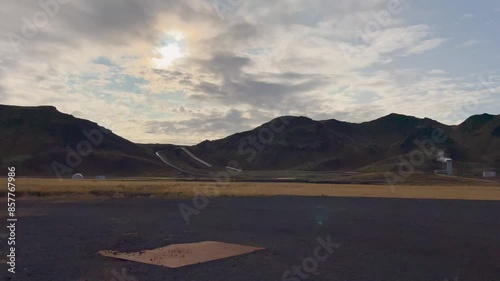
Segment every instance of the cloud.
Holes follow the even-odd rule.
[[[461,21],[468,20],[475,18],[476,16],[475,14],[467,13],[463,15],[462,16],[460,19]]]
[[[189,136],[193,134],[193,131],[199,137],[225,135],[232,133],[251,129],[250,123],[253,121],[249,118],[244,116],[243,112],[233,109],[226,112],[198,113],[188,119],[176,121],[147,121],[145,124],[146,129],[145,133],[156,135],[166,135]]]
[[[8,37],[0,37],[0,103],[24,105],[50,104],[79,117],[93,120],[134,141],[151,142],[195,143],[202,140],[223,137],[228,134],[251,128],[278,116],[287,115],[303,115],[318,119],[340,118],[349,121],[364,121],[396,111],[403,113],[453,120],[458,103],[453,100],[474,93],[466,85],[452,80],[451,71],[442,65],[423,66],[420,62],[422,54],[442,56],[447,54],[441,48],[449,38],[433,25],[408,19],[419,9],[390,13],[387,0],[324,0],[244,1],[226,10],[217,10],[210,1],[194,0],[178,1],[170,0],[128,1],[73,0],[72,4],[60,5],[59,9],[30,39],[24,36],[25,18],[33,23],[33,15],[44,11],[36,1],[16,1],[2,8],[5,12],[0,20],[0,34],[17,34],[21,40],[16,54]],[[170,66],[163,68],[154,64],[158,48],[175,43],[186,55],[173,58]],[[448,102],[443,106],[430,101],[440,98]],[[474,83],[476,78],[469,78],[469,83]],[[415,103],[426,106],[415,107]]]
[[[447,39],[441,38],[433,38],[435,39],[431,39],[419,42],[419,43],[411,47],[406,53],[407,54],[419,54],[435,48],[447,41]]]
[[[447,71],[440,69],[433,69],[428,72],[430,74],[444,75],[448,73]]]
[[[475,46],[481,43],[479,40],[471,39],[467,41],[461,43],[456,46],[458,48],[470,47]]]

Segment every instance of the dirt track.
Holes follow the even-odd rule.
[[[264,197],[260,198],[221,198],[211,199],[210,205],[197,216],[193,216],[190,224],[186,225],[177,209],[180,202],[190,204],[190,200],[176,200],[143,198],[97,199],[74,202],[57,199],[24,199],[19,202],[18,243],[18,273],[9,280],[49,280],[130,281],[135,280],[113,277],[124,269],[138,281],[197,280],[277,280],[282,280],[283,273],[294,265],[301,265],[304,259],[311,256],[318,245],[317,239],[331,235],[332,241],[341,244],[326,261],[318,262],[317,275],[289,280],[323,280],[376,281],[380,280],[437,281],[452,280],[456,277],[461,281],[500,280],[500,202],[357,198],[297,197]],[[104,249],[123,251],[135,251],[160,247],[175,243],[191,243],[205,240],[260,246],[268,249],[246,255],[177,269],[171,269],[102,257],[96,253]],[[0,269],[6,273],[5,265]]]

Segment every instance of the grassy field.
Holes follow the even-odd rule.
[[[170,179],[115,180],[69,180],[26,178],[17,178],[16,183],[16,196],[33,197],[62,196],[101,196],[110,197],[143,196],[179,198],[193,197],[201,192],[209,196],[277,196],[283,195],[300,196],[330,196],[353,197],[412,198],[449,199],[482,200],[500,200],[500,186],[494,185],[404,185],[391,187],[387,185],[348,184],[327,184],[272,182],[230,182],[226,183],[177,181]],[[6,196],[5,188],[0,195]]]

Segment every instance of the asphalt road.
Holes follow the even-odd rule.
[[[457,280],[461,281],[500,280],[500,202],[355,198],[300,197],[268,197],[264,198],[212,198],[209,205],[192,218],[187,226],[178,209],[179,203],[193,204],[188,200],[132,198],[84,200],[77,202],[55,202],[47,199],[35,200],[20,200],[18,204],[17,245],[16,275],[6,274],[7,280],[68,281],[78,280],[99,281],[146,281],[181,280],[185,281],[312,280],[380,281],[385,280],[412,281],[432,281]],[[118,260],[97,255],[98,250],[136,251],[160,247],[175,243],[189,243],[207,240],[266,247],[264,250],[241,256],[175,269]],[[321,244],[318,239],[328,240],[329,235],[331,241],[341,245],[327,255],[326,249],[321,249],[321,261],[315,257],[316,250]],[[1,267],[2,276],[7,267]]]

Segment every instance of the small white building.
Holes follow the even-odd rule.
[[[73,175],[72,178],[74,180],[80,180],[84,178],[82,174],[78,173],[77,173]]]
[[[483,177],[486,178],[495,178],[496,176],[496,172],[494,171],[484,171],[483,173]]]

